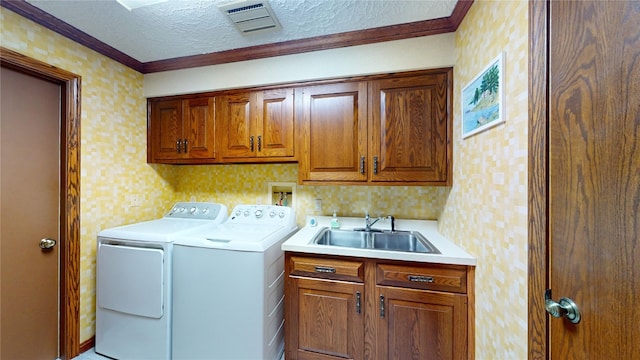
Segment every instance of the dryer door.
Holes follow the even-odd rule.
[[[164,311],[164,305],[163,298],[165,274],[163,268],[164,251],[160,249],[143,248],[121,245],[99,244],[97,260],[97,275],[98,307],[134,315],[155,318],[162,318]]]

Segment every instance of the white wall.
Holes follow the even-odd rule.
[[[444,67],[453,66],[455,59],[455,33],[437,35],[342,48],[253,60],[187,69],[147,74],[144,77],[144,97],[152,97],[192,93],[237,88],[340,77]]]

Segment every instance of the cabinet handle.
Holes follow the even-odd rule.
[[[254,150],[254,136],[250,136],[250,151],[253,152]]]
[[[373,161],[374,159],[373,169],[373,173],[377,175],[378,173],[378,156],[374,156]]]
[[[176,142],[176,149],[177,153],[181,153],[181,146],[182,140],[180,139],[179,138]]]
[[[258,136],[258,152],[262,151],[261,150],[261,136]]]
[[[356,310],[357,314],[361,314],[361,294],[358,290],[356,293]]]
[[[385,300],[384,295],[380,295],[380,317],[383,318],[385,317]]]
[[[186,153],[188,152],[188,141],[189,140],[185,139],[183,141],[183,152]]]
[[[315,266],[315,271],[321,273],[336,273],[336,269],[331,267],[321,266]]]
[[[365,157],[363,156],[361,157],[360,158],[360,164],[359,169],[361,174],[365,174]]]
[[[433,283],[434,281],[433,277],[428,276],[412,275],[408,275],[408,280],[412,282],[420,282]]]

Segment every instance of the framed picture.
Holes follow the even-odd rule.
[[[504,53],[502,53],[487,66],[466,86],[462,90],[461,98],[462,120],[462,135],[463,139],[505,122],[503,109],[504,105],[504,80]]]

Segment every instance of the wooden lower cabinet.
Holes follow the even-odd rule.
[[[363,284],[352,283],[348,282],[301,278],[295,281],[295,293],[291,294],[293,300],[297,305],[298,310],[290,322],[298,324],[296,334],[292,337],[295,355],[286,357],[298,359],[362,359],[364,318],[362,312],[357,310],[361,303],[361,297],[364,292]]]
[[[473,359],[473,280],[474,268],[465,266],[413,263],[393,261],[303,254],[286,252],[285,257],[286,284],[285,291],[285,356],[286,360],[297,359],[422,359]]]
[[[377,287],[376,297],[380,303],[380,313],[377,326],[378,336],[377,349],[378,359],[395,359],[399,360],[412,359],[426,360],[431,359],[467,359],[467,296],[463,294],[457,294],[422,290],[386,287]]]

